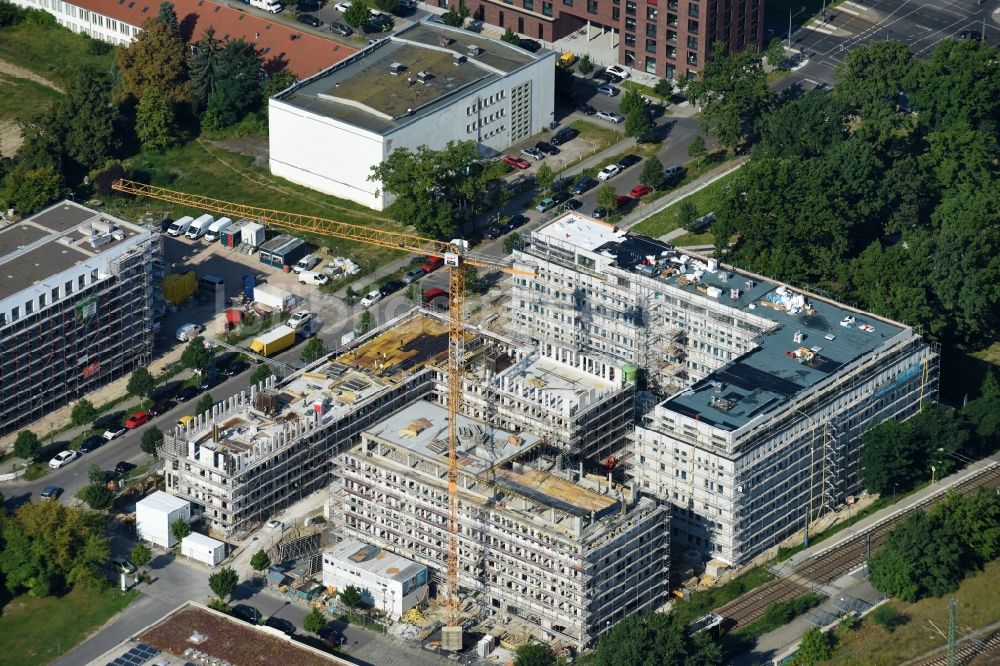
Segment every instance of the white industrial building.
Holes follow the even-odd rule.
[[[511,145],[543,130],[554,119],[554,53],[545,51],[534,54],[513,45],[440,24],[419,23],[373,45],[277,95],[269,101],[269,159],[271,172],[294,182],[380,210],[392,202],[378,182],[369,180],[372,168],[384,161],[394,149],[444,148],[449,141],[474,141],[484,156],[494,156]]]
[[[513,276],[509,334],[547,356],[610,381],[638,372],[646,414],[625,456],[630,475],[647,491],[673,504],[673,548],[697,558],[739,565],[805,527],[806,521],[842,504],[860,490],[860,436],[869,427],[890,418],[904,419],[937,396],[937,352],[909,327],[674,248],[579,214],[567,214],[532,232],[523,250],[515,251],[515,265],[538,270],[535,277]]]
[[[181,551],[182,555],[211,566],[219,564],[226,556],[226,543],[196,532],[192,532],[181,541]]]
[[[171,525],[180,519],[187,523],[191,518],[191,508],[190,503],[183,499],[162,491],[157,491],[136,503],[136,531],[139,539],[150,542],[164,548],[171,548],[178,542],[171,530]]]
[[[322,559],[322,578],[324,586],[333,588],[339,593],[351,585],[359,591],[365,604],[382,611],[394,619],[398,619],[407,611],[426,599],[428,594],[428,572],[426,567],[376,546],[353,539],[346,539],[324,551]]]

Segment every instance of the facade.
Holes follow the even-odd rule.
[[[378,182],[368,180],[372,168],[385,160],[396,148],[416,149],[421,146],[442,150],[449,141],[474,141],[484,155],[491,156],[547,127],[554,117],[554,54],[550,52],[531,53],[505,42],[487,39],[472,32],[435,24],[418,23],[374,44],[321,73],[278,94],[269,101],[269,156],[271,172],[294,182],[380,210],[392,202]]]
[[[840,505],[860,490],[860,435],[868,428],[889,418],[905,419],[937,395],[937,352],[909,327],[675,249],[665,243],[627,233],[585,216],[570,213],[533,232],[523,251],[515,251],[516,265],[537,267],[537,278],[512,277],[511,335],[580,370],[613,379],[637,365],[650,395],[667,396],[651,409],[635,432],[631,474],[641,488],[673,504],[674,549],[739,565],[805,527],[806,518]]]
[[[0,435],[22,429],[48,413],[150,362],[153,342],[153,268],[162,252],[159,233],[66,200],[0,230]]]
[[[630,614],[658,608],[667,600],[669,510],[651,498],[599,476],[550,473],[541,438],[528,432],[512,433],[460,416],[458,492],[459,584],[481,614],[500,622],[523,624],[542,638],[579,649],[591,644],[613,623]],[[432,578],[442,588],[447,558],[449,501],[448,496],[447,409],[427,401],[414,403],[363,432],[361,444],[338,456],[331,510],[338,531],[399,554],[433,569]]]
[[[662,78],[677,79],[696,76],[702,69],[713,44],[721,41],[729,50],[760,49],[764,38],[764,0],[478,0],[468,5],[474,17],[504,29],[509,28],[530,38],[553,42],[579,30],[589,34],[606,31],[615,32],[619,63]],[[438,0],[439,6],[447,6],[447,0]]]
[[[357,588],[366,604],[382,611],[394,619],[398,619],[409,610],[426,599],[428,592],[428,573],[426,567],[375,546],[352,539],[346,539],[324,551],[322,558],[322,578],[324,587],[331,587],[339,592],[350,586]]]
[[[216,39],[241,39],[256,46],[261,54],[265,69],[275,72],[286,68],[300,78],[305,78],[349,56],[357,50],[338,42],[320,37],[245,11],[241,3],[209,0],[172,0],[185,40],[195,45],[209,26],[215,29]],[[52,14],[59,24],[73,31],[116,45],[127,45],[136,37],[145,21],[158,15],[160,0],[131,0],[127,2],[110,0],[7,0],[18,6],[46,11]]]

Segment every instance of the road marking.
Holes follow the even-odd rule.
[[[836,31],[827,27],[821,22],[817,20],[812,24],[807,25],[805,29],[829,35],[833,35]]]
[[[849,14],[856,16],[860,16],[861,12],[847,7],[852,4],[849,2],[845,2],[831,9],[828,11],[835,12],[841,12]]]

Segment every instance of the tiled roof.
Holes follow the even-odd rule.
[[[208,0],[172,0],[184,36],[191,43],[197,42],[208,26],[214,26],[216,38],[221,40],[242,38],[257,47],[261,53],[265,68],[275,71],[285,67],[301,79],[310,76],[351,55],[357,49],[294,28],[279,22],[250,13],[247,6],[235,0],[228,6]],[[71,0],[71,4],[135,26],[141,26],[146,20],[157,16],[160,0]]]

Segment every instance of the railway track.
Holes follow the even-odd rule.
[[[855,569],[867,560],[870,534],[873,552],[897,522],[916,510],[924,508],[940,500],[944,495],[935,496],[887,518],[843,542],[819,552],[815,557],[781,577],[753,590],[721,607],[717,612],[730,620],[732,628],[743,627],[759,619],[770,604],[792,598],[826,585]],[[964,493],[971,492],[981,487],[1000,487],[1000,465],[983,469],[977,474],[953,486],[952,490]]]
[[[972,639],[956,646],[955,655],[955,665],[965,665],[981,654],[992,655],[1000,654],[1000,629],[983,638]],[[908,662],[907,666],[946,666],[948,662],[947,648],[943,648],[941,651],[932,656],[912,662]]]

